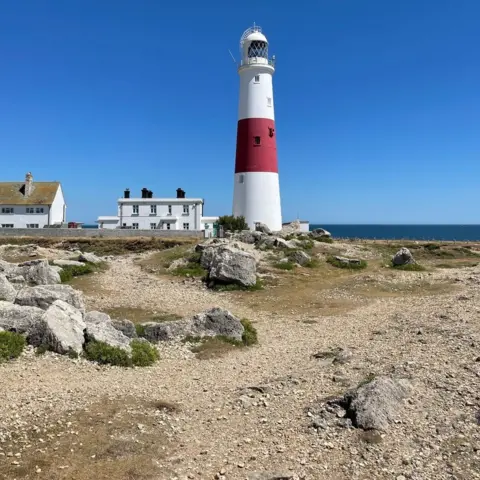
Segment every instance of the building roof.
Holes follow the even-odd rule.
[[[32,193],[28,196],[24,196],[25,182],[0,182],[0,205],[51,205],[60,186],[60,182],[34,182],[32,186]]]
[[[96,221],[97,222],[103,222],[114,221],[118,222],[119,221],[119,217],[117,216],[99,216]]]

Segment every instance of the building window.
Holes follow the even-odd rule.
[[[157,214],[157,206],[155,205],[151,205],[150,208],[150,214],[155,215]]]
[[[133,205],[132,207],[133,213],[132,211],[133,215],[138,215],[139,213],[139,206],[137,205]]]
[[[26,207],[26,213],[29,214],[34,214],[35,212],[35,208],[31,207]]]
[[[255,136],[254,139],[254,145],[260,145],[261,143],[261,137],[259,136]]]
[[[168,215],[172,215],[172,206],[170,205],[168,205]]]
[[[29,228],[39,228],[39,224],[27,224],[26,227]]]
[[[156,223],[150,223],[150,229],[154,230],[155,228],[156,230]]]
[[[164,224],[166,225],[166,229],[169,230],[170,230],[171,226],[171,224],[169,223]]]
[[[127,224],[125,223],[123,223],[123,227],[127,227]]]
[[[267,97],[267,106],[271,107],[272,105],[272,99],[271,97]]]
[[[44,213],[44,208],[42,207],[37,207],[36,209],[36,213],[39,214]]]
[[[13,214],[14,212],[14,208],[12,207],[3,207],[2,210],[2,214]]]
[[[189,206],[187,205],[183,205],[183,214],[187,214],[188,216],[189,212]]]
[[[189,230],[189,223],[183,223],[183,229],[185,230]]]
[[[241,174],[239,176],[239,183],[242,184],[244,183],[244,176],[245,175]]]
[[[2,228],[14,228],[14,224],[2,224]]]
[[[139,224],[137,223],[133,223],[132,225],[132,229],[139,229]]]
[[[260,75],[255,75],[254,80],[255,83],[259,83],[260,81]]]

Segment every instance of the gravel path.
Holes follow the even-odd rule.
[[[285,477],[311,479],[480,479],[480,429],[479,424],[480,331],[478,319],[480,271],[478,267],[432,274],[431,282],[454,278],[457,288],[449,294],[375,299],[343,315],[311,317],[255,311],[234,301],[232,295],[209,292],[192,283],[183,283],[143,273],[128,256],[112,261],[110,270],[96,276],[94,292],[86,298],[90,308],[139,307],[188,315],[219,305],[253,320],[259,335],[260,346],[235,351],[221,357],[202,361],[196,358],[182,345],[160,346],[162,359],[154,368],[130,369],[100,367],[82,360],[74,360],[49,354],[39,357],[29,351],[18,361],[0,365],[1,390],[0,399],[0,478],[12,478],[11,465],[16,461],[19,467],[38,451],[39,432],[48,432],[58,420],[64,423],[84,407],[131,396],[143,401],[164,401],[178,404],[179,410],[168,413],[159,425],[168,431],[173,442],[159,462],[156,477],[126,476],[121,478],[221,478],[236,479],[249,478],[252,472],[281,472]],[[313,429],[309,412],[322,398],[343,393],[349,387],[357,384],[371,374],[393,374],[411,377],[415,392],[398,412],[398,420],[381,437],[346,428]],[[354,358],[345,365],[326,365],[311,356],[315,353],[338,346],[351,350]],[[33,467],[17,478],[76,478],[68,475],[69,459],[67,455],[58,477],[44,476]],[[42,438],[42,448],[48,452],[55,448],[53,443]],[[98,459],[88,457],[93,472]]]

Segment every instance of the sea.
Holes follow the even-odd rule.
[[[370,224],[366,225],[344,224],[310,224],[310,230],[317,228],[323,228],[331,233],[334,238],[356,238],[360,239],[397,240],[415,240],[458,241],[480,241],[480,225],[376,225]]]

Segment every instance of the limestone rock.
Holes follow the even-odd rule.
[[[253,286],[256,282],[256,261],[254,256],[249,253],[236,249],[228,247],[219,247],[214,249],[210,262],[209,273],[209,279],[215,282],[230,284],[230,283],[237,284],[244,286]]]
[[[78,354],[82,352],[84,341],[84,331],[86,327],[81,311],[61,300],[56,300],[43,314],[42,319],[45,323],[45,334],[43,339],[43,343],[49,346],[55,353],[65,354],[70,351],[74,351]]]
[[[338,256],[333,257],[339,262],[346,265],[360,265],[361,261],[360,259],[356,259]]]
[[[311,236],[316,237],[330,237],[332,236],[331,233],[326,230],[322,228],[318,228],[314,229],[310,232]]]
[[[295,263],[302,266],[305,265],[311,261],[311,256],[309,255],[305,252],[301,250],[296,250],[289,255],[290,260]]]
[[[17,294],[17,292],[13,285],[11,284],[4,274],[0,273],[0,301],[5,301],[12,302],[14,301]]]
[[[268,235],[272,234],[272,232],[270,228],[265,224],[260,222],[257,222],[255,225],[255,231],[267,234]]]
[[[74,260],[60,259],[56,259],[52,261],[55,266],[63,267],[74,266],[82,266],[84,265],[82,262]]]
[[[205,312],[196,315],[191,319],[158,323],[152,322],[144,323],[144,338],[153,342],[174,340],[175,339],[184,338],[188,336],[211,337],[222,335],[240,341],[244,332],[244,328],[240,320],[228,311],[220,308],[213,308]]]
[[[78,258],[79,261],[85,263],[101,264],[103,261],[101,258],[94,254],[93,253],[85,252],[86,253],[81,253]]]
[[[131,352],[130,342],[130,338],[123,334],[122,332],[115,328],[111,320],[110,316],[104,313],[96,311],[91,311],[85,315],[84,319],[86,326],[86,332],[87,340],[92,340],[106,343],[111,346],[120,348],[128,352]]]
[[[394,266],[400,266],[410,264],[415,264],[416,262],[412,254],[409,249],[403,247],[392,257],[392,262]]]
[[[27,342],[32,345],[37,346],[41,344],[45,331],[45,325],[42,319],[44,311],[35,307],[24,307],[10,303],[11,302],[0,301],[0,328],[9,331],[14,331],[18,333],[25,334],[27,338]]]
[[[236,233],[234,238],[239,241],[243,243],[250,244],[255,244],[256,242],[258,237],[256,237],[250,230],[247,230]]]
[[[125,319],[120,320],[114,319],[112,319],[112,323],[113,327],[121,332],[126,336],[130,338],[137,338],[137,334],[135,326],[135,324],[129,320]]]
[[[81,292],[74,289],[68,285],[40,285],[33,287],[26,287],[20,290],[16,296],[15,301],[16,304],[26,306],[34,306],[45,310],[57,300],[61,300],[84,312],[85,308],[83,296]]]
[[[62,283],[61,282],[59,274],[56,269],[49,265],[47,260],[34,260],[18,264],[18,271],[25,279],[28,284],[33,285],[49,285]]]

